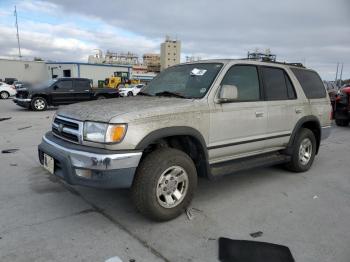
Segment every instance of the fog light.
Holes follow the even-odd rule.
[[[91,170],[83,169],[75,169],[75,172],[77,176],[89,179],[91,179],[92,175],[92,174]]]

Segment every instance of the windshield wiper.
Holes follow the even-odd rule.
[[[159,96],[171,96],[181,98],[187,98],[187,97],[179,93],[167,91],[162,91],[164,92],[159,92],[154,95]]]

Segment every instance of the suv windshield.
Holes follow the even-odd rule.
[[[195,64],[187,64],[175,66],[169,68],[165,70],[161,73],[148,84],[142,91],[142,93],[146,93],[150,95],[171,96],[181,97],[188,98],[202,98],[206,94],[215,78],[222,67],[222,63],[197,63]]]

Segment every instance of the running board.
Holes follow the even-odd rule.
[[[292,157],[278,153],[268,153],[270,154],[265,154],[237,159],[220,163],[217,163],[210,165],[210,172],[213,177],[230,174],[241,171],[255,168],[260,167],[265,167],[285,163],[289,162]]]

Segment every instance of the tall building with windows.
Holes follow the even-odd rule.
[[[147,53],[143,55],[143,62],[147,67],[148,72],[160,72],[160,56],[159,54]]]
[[[171,40],[168,35],[166,38],[165,42],[161,43],[161,47],[160,62],[161,67],[160,69],[161,71],[169,67],[180,63],[181,47],[181,42],[178,40]]]

